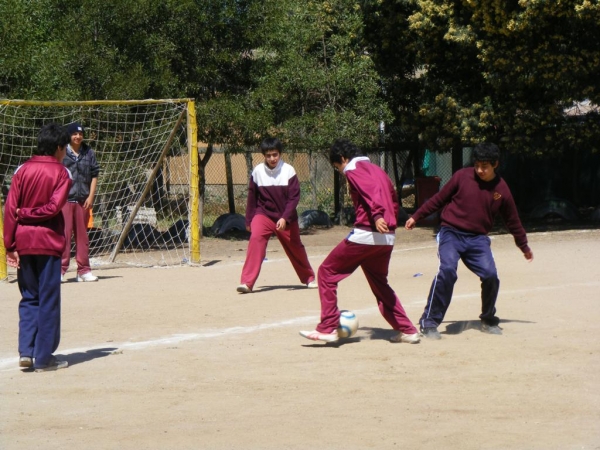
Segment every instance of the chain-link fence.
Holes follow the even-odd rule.
[[[205,178],[204,195],[203,226],[210,228],[216,219],[222,214],[231,213],[245,214],[248,186],[252,170],[257,164],[264,162],[264,156],[260,153],[245,153],[230,154],[217,150],[211,156],[205,168],[204,174]],[[293,166],[297,174],[301,188],[301,198],[297,209],[300,213],[306,210],[314,209],[323,211],[332,215],[334,211],[334,193],[333,170],[326,156],[318,153],[282,153],[282,159]]]
[[[554,215],[571,220],[591,218],[595,220],[600,216],[598,201],[600,197],[600,155],[584,151],[576,151],[559,157],[534,158],[516,155],[503,155],[498,171],[509,184],[518,208],[523,219],[542,217]],[[472,148],[465,147],[458,159],[449,152],[444,153],[402,150],[370,152],[367,157],[386,171],[397,188],[403,209],[410,214],[449,181],[455,169],[471,165]],[[264,161],[262,153],[228,154],[219,149],[213,153],[206,167],[203,226],[208,229],[220,215],[232,212],[245,215],[248,181],[253,167]],[[337,186],[335,181],[336,173],[332,168],[325,153],[283,152],[282,159],[294,166],[301,184],[301,198],[298,207],[299,214],[310,209],[324,211],[336,223],[347,223],[352,220],[344,211],[352,211],[351,202],[345,192],[345,178],[340,176]],[[228,188],[228,176],[231,181]]]
[[[248,184],[252,169],[265,160],[261,152],[228,153],[218,148],[213,151],[205,167],[204,174],[205,179],[203,209],[203,227],[208,230],[219,216],[229,213],[245,214]],[[336,205],[336,192],[335,173],[326,154],[321,153],[283,152],[282,159],[294,167],[301,185],[301,198],[297,209],[299,213],[309,210],[321,210],[335,220],[340,208],[351,206],[351,201],[345,193],[345,177],[339,178],[338,205]],[[409,211],[415,208],[415,187],[413,163],[409,157],[410,151],[391,151],[372,152],[367,154],[371,161],[384,169],[397,187],[400,195],[402,207]],[[427,176],[437,176],[441,178],[441,185],[448,181],[452,175],[451,154],[432,154],[426,161],[427,165],[421,173]],[[422,159],[417,159],[417,164],[420,170]],[[200,147],[201,157],[206,150]]]

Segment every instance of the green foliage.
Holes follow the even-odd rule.
[[[408,21],[422,44],[417,60],[425,70],[429,94],[423,97],[420,110],[424,140],[430,148],[443,149],[450,141],[468,143],[484,139],[501,140],[507,149],[525,152],[558,152],[567,150],[577,139],[591,149],[599,150],[597,116],[569,118],[563,112],[576,101],[590,100],[597,105],[600,100],[598,69],[600,61],[600,42],[597,29],[600,22],[600,3],[583,0],[573,0],[556,2],[538,1],[471,0],[455,1],[421,0]]]
[[[350,0],[312,1],[273,0],[255,4],[254,16],[257,20],[258,35],[262,36],[254,52],[256,63],[254,71],[258,86],[250,92],[254,105],[272,111],[272,125],[269,131],[280,136],[289,143],[290,147],[318,151],[327,149],[335,139],[343,136],[367,147],[377,145],[379,123],[390,119],[390,113],[380,94],[379,76],[367,51],[363,37],[361,8],[358,2]]]
[[[588,0],[301,0],[105,0],[0,0],[0,97],[49,100],[123,99],[190,97],[198,100],[199,138],[237,151],[257,144],[265,134],[279,135],[290,147],[312,151],[324,151],[336,137],[344,136],[364,147],[380,146],[379,123],[386,122],[386,142],[393,146],[415,146],[441,151],[487,139],[501,141],[506,149],[532,153],[565,152],[575,145],[600,151],[598,113],[567,117],[563,110],[584,99],[600,105],[599,73],[600,61],[600,2]]]

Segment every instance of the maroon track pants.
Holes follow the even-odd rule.
[[[415,334],[417,330],[408,318],[402,305],[387,280],[389,266],[393,245],[363,245],[344,240],[335,247],[323,262],[318,271],[318,281],[321,304],[321,321],[315,330],[324,333],[330,333],[338,328],[340,313],[337,302],[337,289],[338,283],[352,274],[360,265],[376,298],[381,314],[394,330],[398,330],[406,334]]]
[[[302,284],[306,284],[314,279],[315,275],[313,270],[309,262],[305,248],[300,239],[299,226],[297,222],[289,223],[284,231],[276,230],[276,223],[264,215],[256,214],[251,223],[251,234],[248,246],[246,258],[242,271],[241,278],[241,283],[246,285],[252,289],[260,273],[262,263],[265,257],[269,239],[275,233],[287,255]]]
[[[65,274],[69,267],[71,248],[71,239],[74,234],[75,240],[76,250],[77,274],[82,275],[91,272],[89,257],[89,240],[87,232],[87,225],[89,217],[89,211],[83,208],[82,204],[71,202],[67,202],[62,210],[65,222],[65,232],[66,242],[61,261],[61,273]]]

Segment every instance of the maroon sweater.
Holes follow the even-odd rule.
[[[507,184],[499,175],[489,182],[484,182],[476,174],[473,167],[458,170],[444,187],[416,211],[412,217],[416,222],[441,209],[441,226],[451,227],[461,231],[477,234],[488,234],[492,229],[495,217],[499,214],[505,223],[509,231],[513,236],[516,244],[524,254],[530,251],[525,231],[521,223],[513,197]]]
[[[13,177],[5,206],[4,225],[4,244],[7,251],[16,251],[21,255],[42,255],[61,256],[65,245],[64,228],[64,219],[61,211],[66,202],[71,185],[71,178],[67,169],[52,156],[35,156],[17,168]],[[19,208],[18,218],[16,212]]]
[[[264,162],[254,168],[249,184],[246,212],[246,226],[250,226],[253,217],[258,214],[268,217],[275,222],[282,218],[289,223],[297,222],[298,218],[296,208],[300,199],[300,184],[294,169],[291,165],[280,160],[278,164],[274,169],[270,169]]]
[[[375,222],[380,218],[384,218],[391,232],[396,229],[399,206],[396,193],[393,184],[385,172],[378,166],[370,162],[367,157],[355,157],[347,164],[344,171],[350,186],[350,192],[355,209],[356,217],[354,227],[371,231],[376,231]]]

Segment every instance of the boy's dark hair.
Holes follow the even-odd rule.
[[[484,142],[475,146],[473,150],[472,156],[473,162],[479,161],[480,162],[485,162],[485,161],[493,163],[497,162],[499,160],[500,152],[498,146],[492,143]]]
[[[59,146],[60,147],[65,147],[70,141],[70,135],[64,127],[56,123],[51,123],[43,126],[39,131],[37,141],[37,148],[34,152],[35,155],[44,156],[54,156]]]
[[[264,139],[261,144],[260,147],[262,154],[264,155],[267,151],[276,149],[277,150],[278,150],[281,154],[283,150],[283,146],[281,142],[278,138],[270,137]]]
[[[347,139],[337,139],[333,144],[330,149],[329,155],[330,163],[340,163],[342,162],[341,158],[343,157],[350,160],[358,156],[364,156],[362,152],[359,147],[358,147]]]

